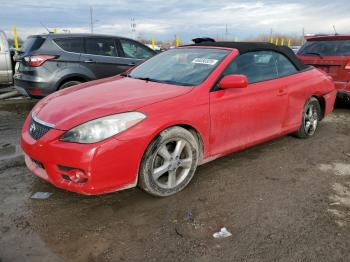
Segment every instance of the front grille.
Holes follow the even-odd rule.
[[[45,169],[44,165],[39,161],[32,159],[31,159],[36,165],[43,169]]]
[[[51,128],[51,127],[46,126],[37,122],[32,118],[29,127],[29,132],[33,139],[38,140],[46,134]]]

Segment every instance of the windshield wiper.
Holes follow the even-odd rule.
[[[316,52],[305,52],[307,53],[303,53],[303,55],[308,54],[312,55],[316,55],[320,57],[321,58],[322,58],[324,57],[320,54]]]
[[[154,79],[147,77],[135,77],[129,76],[132,78],[146,81],[147,82],[160,82],[162,81]]]
[[[133,77],[129,75],[127,76],[130,77],[134,79],[145,80],[143,81],[149,82],[153,82],[169,84],[175,85],[192,86],[191,84],[177,82],[172,80],[162,80],[154,79],[147,77]]]
[[[125,77],[130,77],[129,74],[128,74],[124,72],[119,75]]]

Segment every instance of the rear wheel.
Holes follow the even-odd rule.
[[[172,127],[160,133],[159,137],[150,144],[144,155],[141,166],[139,176],[139,186],[147,192],[153,195],[163,197],[172,195],[184,189],[191,180],[194,175],[198,162],[199,151],[198,147],[198,143],[195,137],[190,132],[183,128],[179,127]]]
[[[300,129],[295,133],[296,136],[300,138],[307,138],[311,137],[315,134],[319,121],[321,118],[321,109],[319,101],[315,98],[313,97],[308,100],[308,101],[305,105],[303,113],[302,122]]]
[[[78,84],[83,83],[80,81],[72,80],[74,81],[68,81],[62,84],[59,88],[59,90],[67,88]]]

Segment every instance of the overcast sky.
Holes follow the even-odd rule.
[[[269,34],[271,29],[275,32],[301,34],[303,26],[306,33],[333,33],[333,23],[339,33],[350,33],[350,0],[304,0],[278,1],[270,0],[264,1],[244,0],[205,0],[180,1],[170,0],[87,0],[83,1],[75,0],[43,0],[39,1],[33,0],[10,1],[0,0],[0,28],[11,34],[11,25],[16,24],[19,35],[23,38],[31,34],[46,32],[39,22],[50,28],[69,29],[73,32],[90,32],[90,20],[89,7],[93,6],[94,28],[94,32],[126,36],[131,36],[130,19],[135,18],[137,35],[141,34],[145,38],[150,38],[153,33],[156,39],[162,40],[173,39],[175,34],[179,35],[182,40],[186,41],[199,36],[222,37],[226,35],[225,30],[227,24],[229,38],[242,39],[261,34]]]

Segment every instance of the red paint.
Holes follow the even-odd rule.
[[[224,89],[237,88],[246,88],[248,85],[248,78],[244,75],[228,75],[224,77],[223,77],[219,83],[220,88]]]
[[[203,142],[203,163],[218,157],[297,130],[300,126],[305,102],[312,96],[316,96],[325,101],[325,116],[333,110],[335,95],[334,85],[329,77],[318,70],[314,69],[278,79],[248,85],[246,88],[233,88],[209,92],[225,68],[239,53],[234,48],[231,52],[201,85],[194,87],[184,87],[125,78],[119,76],[87,83],[57,92],[40,101],[33,110],[39,119],[57,125],[36,142],[29,134],[30,115],[26,120],[22,132],[21,144],[26,156],[27,166],[33,173],[60,188],[84,194],[100,194],[114,191],[136,185],[138,172],[142,157],[149,144],[162,130],[175,125],[191,125],[199,134]],[[145,120],[128,130],[101,142],[93,144],[80,144],[58,141],[65,131],[79,124],[102,116],[136,110],[148,116]],[[68,181],[62,176],[68,172],[60,170],[59,166],[69,167],[83,172],[87,179],[84,183]],[[44,170],[31,160],[39,161],[45,166]]]

